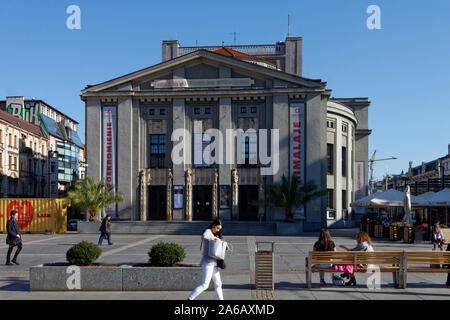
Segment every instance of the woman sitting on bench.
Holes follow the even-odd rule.
[[[360,232],[356,235],[357,247],[350,249],[342,245],[340,247],[348,251],[365,251],[374,252],[373,248],[371,245],[371,239],[369,235],[365,232]],[[340,277],[346,278],[351,280],[345,283],[345,286],[356,286],[356,280],[354,274],[354,265],[334,265],[334,270],[339,271],[345,271]],[[360,265],[356,266],[360,268]]]

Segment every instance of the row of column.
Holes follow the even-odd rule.
[[[142,169],[140,172],[140,221],[146,221],[148,208],[147,189],[150,184],[151,176],[151,169]],[[185,172],[185,196],[184,200],[185,210],[185,221],[192,221],[193,217],[193,195],[194,177],[193,170],[189,168]],[[232,182],[232,195],[231,214],[232,220],[239,220],[239,204],[238,199],[239,193],[239,177],[238,170],[235,168],[231,170]],[[166,220],[173,221],[172,195],[173,179],[172,168],[167,169],[166,198]],[[215,169],[213,174],[212,195],[212,219],[219,217],[218,207],[219,181],[218,169]],[[259,187],[259,199],[263,199],[264,195],[264,187],[260,180]],[[260,215],[261,213],[262,209],[260,209]]]

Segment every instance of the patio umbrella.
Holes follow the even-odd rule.
[[[435,207],[450,207],[450,189],[445,189],[438,192],[432,197],[429,199],[430,205],[430,206]]]
[[[411,201],[410,186],[407,186],[405,193],[404,200],[404,209],[405,213],[402,222],[405,224],[412,224],[411,209]]]

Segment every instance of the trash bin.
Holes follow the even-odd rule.
[[[273,277],[274,269],[273,255],[274,249],[274,242],[256,242],[255,265],[255,285],[257,290],[274,290],[274,281]]]

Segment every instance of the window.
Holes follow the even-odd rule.
[[[251,113],[257,113],[257,108],[255,107],[251,107]]]
[[[17,170],[17,157],[14,157],[14,170]]]
[[[211,108],[207,107],[206,109],[205,107],[205,114],[211,114]]]
[[[342,147],[342,176],[345,177],[347,176],[347,149],[346,147]]]
[[[199,114],[201,113],[201,109],[199,108],[194,108],[194,114],[198,115]]]
[[[17,148],[17,135],[15,135],[14,138],[14,147]]]
[[[245,107],[241,107],[241,113],[247,113],[247,108]]]
[[[347,194],[346,190],[342,190],[342,208],[343,210],[347,209]]]
[[[9,144],[8,144],[11,148],[12,144],[12,135],[10,132],[9,137],[9,142],[8,140]]]
[[[165,166],[165,162],[166,142],[165,135],[150,135],[150,167],[153,168],[164,168]]]
[[[1,169],[3,166],[2,157],[2,153],[0,153],[0,165]]]
[[[3,143],[2,132],[1,128],[0,131],[0,143]]]
[[[342,124],[342,131],[346,133],[348,132],[348,126],[344,124],[343,126]]]
[[[348,218],[347,201],[347,192],[346,190],[342,190],[342,217],[344,221],[347,221],[349,217]]]
[[[164,109],[160,109],[160,115],[166,115],[166,112],[167,110],[163,108]]]
[[[150,115],[155,115],[155,109],[150,109],[149,112]]]
[[[333,194],[334,190],[332,189],[327,189],[327,209],[329,209],[333,210],[334,208],[334,201]]]
[[[252,133],[248,134],[244,134],[243,137],[243,143],[242,148],[244,160],[244,165],[247,166],[255,166],[257,163],[257,139],[256,134]]]
[[[333,165],[333,144],[327,144],[327,174],[334,174]]]

